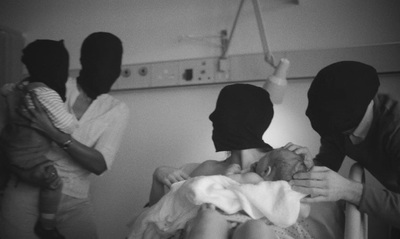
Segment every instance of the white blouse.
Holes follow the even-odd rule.
[[[72,137],[76,140],[85,145],[93,148],[99,151],[104,157],[109,170],[114,160],[127,124],[129,115],[129,110],[126,104],[116,99],[112,96],[108,94],[102,94],[94,100],[79,121],[78,128],[73,132]],[[51,151],[47,155],[50,159],[54,161],[59,174],[63,181],[63,193],[70,196],[80,198],[84,198],[88,197],[90,182],[88,177],[91,173],[73,161],[68,153],[54,144]],[[68,111],[73,114],[72,107],[80,92],[77,87],[76,79],[69,79],[67,83],[66,104]]]

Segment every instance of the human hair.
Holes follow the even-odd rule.
[[[303,157],[287,149],[279,148],[280,149],[275,149],[271,151],[268,155],[270,161],[268,165],[273,169],[272,181],[282,180],[289,181],[293,178],[293,175],[299,172],[307,171],[307,167],[304,163]]]

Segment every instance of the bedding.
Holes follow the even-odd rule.
[[[248,219],[264,219],[276,229],[276,232],[281,234],[280,238],[294,238],[287,234],[291,230],[296,234],[300,233],[303,234],[302,238],[311,238],[301,224],[297,223],[300,210],[300,201],[305,195],[292,190],[286,181],[264,181],[257,184],[241,184],[225,176],[219,175],[213,176],[201,176],[193,178],[173,184],[170,191],[156,204],[149,208],[145,208],[132,222],[130,226],[131,230],[128,239],[145,239],[149,238],[156,239],[170,238],[179,230],[184,228],[186,224],[190,219],[194,218],[198,210],[203,203],[212,203],[220,210],[234,221],[234,218],[243,218],[243,211]],[[234,215],[242,215],[238,217]]]

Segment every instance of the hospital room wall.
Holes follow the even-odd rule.
[[[220,50],[213,42],[178,40],[181,35],[212,35],[231,27],[239,1],[225,0],[179,0],[169,1],[147,0],[121,0],[112,2],[108,0],[86,1],[75,0],[63,1],[46,0],[42,1],[6,0],[0,2],[0,25],[4,25],[24,33],[27,43],[39,38],[64,39],[71,57],[71,69],[79,69],[79,49],[84,38],[93,31],[109,31],[119,36],[124,43],[124,64],[219,56]],[[179,166],[189,162],[200,162],[207,159],[223,159],[224,155],[215,153],[211,138],[211,124],[207,117],[214,108],[218,93],[225,84],[119,91],[111,93],[128,104],[131,111],[130,122],[116,160],[111,170],[100,177],[94,177],[92,189],[101,239],[124,238],[128,230],[125,225],[143,206],[147,201],[154,169],[161,165]],[[269,43],[273,51],[319,49],[381,44],[400,41],[400,29],[399,0],[388,0],[383,5],[381,0],[328,1],[308,0],[295,4],[291,1],[261,1]],[[319,144],[318,137],[312,129],[304,113],[307,103],[306,93],[312,78],[290,80],[283,104],[275,106],[275,116],[270,129],[265,133],[265,140],[275,147],[283,146],[288,141],[308,146],[314,154],[318,151]],[[260,53],[262,49],[250,1],[246,1],[244,11],[240,17],[229,54]],[[383,79],[383,89],[397,95],[400,90],[400,76],[396,75]],[[247,83],[262,85],[261,81]]]
[[[98,196],[94,198],[97,206],[97,214],[102,215],[98,220],[101,225],[107,225],[107,228],[100,228],[105,233],[111,235],[110,229],[124,230],[123,225],[119,224],[128,221],[147,201],[152,180],[151,176],[155,168],[162,165],[179,166],[189,162],[200,162],[207,159],[223,159],[225,154],[216,154],[211,139],[212,124],[207,117],[214,109],[218,93],[224,85],[212,85],[181,88],[173,88],[138,91],[132,95],[128,92],[117,92],[113,94],[120,99],[126,101],[133,112],[131,116],[131,122],[133,126],[128,128],[117,161],[110,172],[101,177],[96,179],[93,190]],[[275,114],[271,126],[264,135],[264,139],[274,147],[280,147],[290,141],[299,144],[309,146],[314,155],[318,152],[319,142],[319,137],[312,129],[304,113],[307,106],[307,91],[312,79],[290,80],[283,104],[274,106]],[[382,91],[389,93],[400,100],[400,74],[391,76],[382,77]],[[370,238],[374,239],[383,238],[381,233],[374,237],[373,234],[385,229],[385,225],[372,218],[373,224],[370,224]],[[341,171],[346,176],[352,160],[347,159]],[[248,82],[260,86],[262,82]],[[369,177],[372,182],[379,186],[377,182]],[[148,105],[143,109],[141,105]]]

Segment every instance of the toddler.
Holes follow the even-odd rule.
[[[1,89],[1,94],[6,99],[8,110],[8,114],[7,123],[0,136],[0,145],[5,153],[10,167],[15,167],[23,169],[30,169],[49,161],[45,154],[49,151],[52,141],[30,126],[30,122],[22,116],[25,113],[29,113],[29,108],[35,108],[32,96],[38,100],[39,104],[45,111],[56,128],[65,133],[70,134],[74,131],[77,126],[77,120],[72,114],[68,113],[64,105],[66,88],[65,84],[68,78],[69,60],[69,55],[64,45],[63,41],[43,40],[36,40],[28,45],[23,51],[22,61],[26,67],[29,74],[27,78],[16,84],[6,84]],[[56,214],[61,197],[61,192],[62,184],[55,167],[51,164],[45,168],[45,173],[41,174],[42,180],[39,195],[39,218],[34,229],[35,233],[42,239],[62,239],[64,238],[58,231],[56,227]]]

